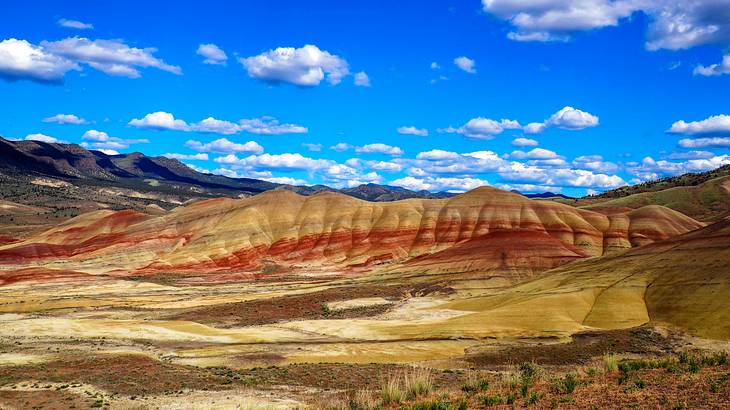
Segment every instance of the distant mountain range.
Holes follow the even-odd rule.
[[[322,192],[339,192],[368,201],[391,201],[410,198],[442,198],[454,196],[449,193],[433,193],[426,191],[412,191],[401,187],[373,184],[365,184],[357,187],[338,190],[324,185],[296,186],[279,184],[257,179],[237,178],[198,172],[177,160],[161,156],[151,157],[138,152],[115,155],[108,155],[99,151],[88,150],[76,144],[49,143],[38,141],[13,141],[0,138],[0,181],[3,187],[0,198],[20,203],[54,207],[77,207],[83,210],[108,207],[114,209],[130,208],[142,210],[151,205],[155,205],[168,209],[192,200],[225,196],[230,197],[244,197],[275,189],[287,189],[303,195],[310,195]]]

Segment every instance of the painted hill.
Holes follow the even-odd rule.
[[[609,329],[626,328],[648,323],[678,327],[700,336],[718,339],[730,339],[730,268],[730,219],[724,219],[704,228],[668,239],[633,249],[619,255],[591,259],[566,265],[547,272],[538,278],[492,295],[453,302],[446,308],[476,312],[456,319],[440,330],[447,333],[454,329],[460,329],[468,334],[510,335],[515,334],[553,335],[569,334],[588,329]]]
[[[169,271],[213,272],[217,271],[258,272],[268,265],[283,269],[371,270],[384,265],[411,263],[415,266],[435,262],[441,271],[464,271],[465,253],[477,252],[475,269],[489,269],[507,266],[530,274],[575,259],[602,255],[682,234],[701,227],[699,222],[664,207],[654,206],[627,212],[598,213],[552,202],[534,200],[499,189],[483,187],[448,199],[411,199],[394,202],[368,202],[340,194],[327,192],[305,197],[286,190],[275,190],[244,199],[219,198],[195,203],[155,216],[133,211],[99,211],[83,214],[47,231],[21,242],[0,247],[0,263],[7,268],[44,267],[92,273],[117,272],[121,274]]]

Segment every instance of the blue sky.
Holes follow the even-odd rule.
[[[337,2],[264,1],[235,4],[211,1],[198,5],[171,2],[9,2],[0,19],[0,135],[15,139],[39,139],[81,143],[92,149],[174,156],[197,169],[221,174],[303,184],[322,183],[339,187],[375,182],[417,189],[462,191],[484,184],[530,192],[549,190],[578,195],[674,174],[711,169],[730,162],[730,106],[730,1],[546,0],[527,6],[519,0],[467,1]]]

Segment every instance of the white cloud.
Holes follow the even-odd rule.
[[[301,145],[309,150],[309,151],[314,152],[318,152],[322,150],[323,145],[319,143],[302,143]]]
[[[696,135],[730,135],[730,115],[715,115],[699,121],[686,122],[682,120],[676,122],[665,132],[673,134]]]
[[[61,82],[68,71],[80,69],[79,65],[75,62],[49,52],[44,47],[34,45],[26,41],[12,38],[0,42],[0,78],[12,81],[24,79],[38,82],[57,83]]]
[[[354,148],[357,153],[376,153],[393,156],[399,156],[403,154],[403,150],[399,147],[380,143],[376,143],[370,144]]]
[[[37,141],[49,143],[65,143],[65,141],[59,140],[54,137],[39,133],[35,133],[33,134],[29,134],[23,139],[30,141]]]
[[[661,177],[678,175],[690,172],[703,172],[711,170],[730,163],[730,156],[726,155],[722,155],[709,158],[695,159],[679,162],[661,160],[657,161],[650,157],[645,157],[640,163],[627,167],[627,171],[643,180],[656,179]]]
[[[432,150],[424,152],[420,152],[416,157],[418,159],[436,161],[449,160],[453,160],[458,159],[462,156],[458,153],[437,149]]]
[[[91,129],[87,131],[82,135],[82,140],[90,142],[82,142],[80,145],[88,149],[105,150],[113,150],[115,151],[128,148],[130,144],[144,143],[148,143],[148,139],[126,139],[110,136],[105,132]]]
[[[330,147],[331,150],[339,152],[343,152],[351,149],[355,147],[347,143],[341,142]]]
[[[460,56],[453,60],[454,64],[460,69],[468,73],[472,74],[476,74],[475,61],[465,56]]]
[[[523,129],[524,134],[538,134],[544,132],[547,128],[554,127],[575,131],[599,125],[599,118],[592,114],[566,105],[564,108],[553,114],[546,120],[542,123],[533,122],[526,125]]]
[[[208,154],[204,153],[190,154],[170,153],[166,153],[161,156],[173,159],[184,160],[208,160],[209,158]]]
[[[710,76],[716,76],[726,74],[730,74],[730,54],[724,56],[722,62],[717,64],[714,64],[707,66],[698,65],[693,71],[693,74],[697,75]]]
[[[678,141],[678,145],[682,148],[696,148],[719,147],[730,147],[730,137],[704,137],[706,138],[686,139],[682,139]]]
[[[173,114],[165,112],[160,111],[152,113],[146,114],[142,119],[133,119],[127,124],[139,128],[157,130],[171,130],[186,131],[190,130],[190,126],[185,121],[174,118]]]
[[[56,114],[56,115],[49,117],[43,119],[42,121],[46,123],[71,124],[78,125],[88,124],[88,121],[75,115],[71,114]]]
[[[539,145],[538,141],[537,140],[521,137],[517,138],[515,138],[512,142],[512,146],[525,147],[535,146]]]
[[[546,121],[546,125],[569,130],[581,130],[590,127],[596,127],[599,123],[599,118],[587,112],[568,106],[566,106],[554,114]]]
[[[335,85],[340,83],[343,77],[349,75],[349,67],[347,61],[326,51],[320,49],[314,45],[306,45],[300,48],[286,47],[280,47],[255,56],[238,59],[247,71],[250,77],[271,83],[289,83],[301,86],[315,86],[320,84],[325,78],[330,84]]]
[[[665,158],[672,160],[702,159],[709,159],[714,157],[716,155],[713,153],[708,151],[704,151],[692,150],[693,151],[679,152],[673,152]],[[728,144],[730,147],[730,137],[728,140]]]
[[[225,52],[216,45],[211,43],[207,44],[200,44],[196,52],[200,56],[204,57],[203,64],[219,65],[226,65],[228,57]]]
[[[194,140],[190,140],[186,141],[185,146],[199,152],[221,153],[222,154],[239,152],[252,153],[260,153],[264,151],[263,147],[254,141],[249,141],[243,144],[233,142],[225,138],[220,138],[208,143],[204,143]]]
[[[199,122],[190,125],[189,130],[204,133],[212,133],[224,135],[230,135],[238,133],[241,130],[238,124],[223,120],[219,120],[212,117],[209,117]],[[185,130],[183,127],[179,130]],[[178,126],[182,127],[182,123]]]
[[[101,152],[107,155],[119,155],[119,153],[117,150],[111,149],[97,149],[97,151]]]
[[[434,191],[464,192],[481,186],[485,186],[489,185],[488,181],[476,178],[461,178],[433,177],[419,178],[411,176],[406,177],[394,180],[389,184],[416,191],[426,190]]]
[[[468,138],[483,140],[488,140],[501,133],[506,129],[516,129],[520,128],[520,124],[516,120],[502,119],[498,121],[481,117],[477,117],[468,121],[466,124],[458,128],[449,127],[444,129],[438,129],[437,132],[444,133],[454,133],[463,135]]]
[[[718,43],[726,43],[730,37],[730,16],[727,12],[728,0],[657,0],[653,1],[641,0],[546,0],[534,1],[512,0],[482,0],[483,10],[511,23],[514,28],[506,37],[518,41],[567,41],[574,33],[618,25],[624,19],[628,18],[634,13],[640,11],[648,15],[649,25],[647,32],[646,45],[648,50],[667,49],[683,49],[703,44]]]
[[[249,119],[243,119],[239,121],[240,129],[247,132],[257,134],[270,135],[293,134],[308,133],[308,128],[295,124],[281,124],[276,118],[270,117],[259,117],[261,118]]]
[[[357,86],[370,87],[371,85],[370,80],[367,74],[363,71],[359,72],[354,75],[354,84]]]
[[[130,47],[120,40],[91,40],[80,37],[72,37],[57,41],[44,41],[40,43],[43,49],[55,55],[72,61],[86,64],[109,75],[136,78],[142,77],[138,68],[152,67],[179,75],[183,73],[179,66],[172,66],[152,55],[158,50],[154,48],[141,48]]]
[[[92,29],[95,27],[91,24],[82,22],[77,20],[73,20],[62,18],[56,21],[58,25],[62,27],[77,29],[81,30]]]
[[[584,156],[580,156],[575,158],[572,162],[573,167],[580,169],[584,169],[604,173],[614,173],[619,170],[619,166],[612,162],[604,161],[602,156],[598,155],[586,155]]]
[[[269,182],[280,184],[289,185],[306,185],[307,181],[305,180],[288,177],[268,177],[264,178],[261,178]]]
[[[545,123],[531,122],[533,123],[529,123],[523,128],[523,132],[526,134],[534,135],[535,134],[539,134],[543,132],[546,128],[546,124]]]
[[[510,157],[521,159],[528,159],[543,160],[561,158],[558,154],[550,150],[545,149],[541,148],[535,148],[528,152],[519,151],[513,151]]]
[[[430,64],[430,68],[433,70],[437,70],[441,69],[441,67],[437,62],[433,62]]]
[[[417,128],[414,126],[402,126],[397,129],[398,134],[411,135],[424,136],[428,136],[428,130],[426,129],[421,129]]]

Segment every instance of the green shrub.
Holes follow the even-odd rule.
[[[607,372],[612,372],[617,370],[618,368],[618,359],[615,354],[610,353],[608,353],[603,356],[603,361],[605,368]]]
[[[432,375],[429,369],[415,367],[404,374],[404,384],[407,397],[412,398],[427,394],[432,390],[433,386]]]
[[[575,374],[569,373],[562,378],[558,380],[554,386],[555,390],[560,393],[568,394],[573,393],[578,386],[579,382]]]
[[[498,392],[496,394],[488,396],[484,396],[480,398],[481,403],[485,406],[493,406],[497,405],[502,404],[503,401],[501,396]]]
[[[536,404],[539,400],[540,399],[540,395],[536,392],[531,392],[529,396],[526,401],[527,404],[530,405]]]
[[[403,399],[403,394],[398,377],[392,377],[381,386],[381,399],[384,404],[394,404],[400,403]]]

